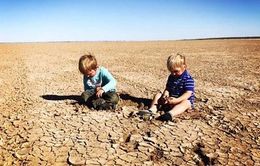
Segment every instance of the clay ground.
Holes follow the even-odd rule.
[[[98,42],[50,43],[0,44],[0,165],[201,165],[260,165],[260,124],[259,120],[260,112],[259,84],[260,80],[260,40],[203,40],[197,41],[135,42]],[[195,79],[196,85],[196,96],[195,113],[185,113],[175,118],[173,122],[143,121],[138,117],[130,116],[132,111],[137,111],[142,102],[149,105],[149,101],[158,90],[163,90],[168,74],[165,63],[168,55],[173,52],[181,52],[187,56],[188,69]],[[78,58],[87,51],[94,52],[100,64],[108,69],[118,81],[117,88],[121,96],[119,106],[116,111],[94,111],[81,104],[79,96],[83,90],[82,81],[82,76],[78,71]]]

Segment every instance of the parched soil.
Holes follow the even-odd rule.
[[[31,43],[17,44],[0,44],[0,165],[186,165],[260,165],[260,97],[259,93],[260,73],[260,40],[205,40],[201,41],[122,42]],[[161,122],[156,120],[144,121],[132,113],[143,107],[147,107],[154,94],[164,88],[168,73],[166,66],[166,60],[169,54],[179,52],[187,55],[188,69],[195,79],[196,85],[196,96],[195,111],[190,113],[184,113],[175,118],[173,122]],[[78,70],[78,58],[86,52],[93,52],[97,57],[99,64],[109,69],[117,80],[117,88],[121,98],[118,108],[114,111],[96,111],[88,108],[80,101],[80,95],[83,90],[82,77]]]

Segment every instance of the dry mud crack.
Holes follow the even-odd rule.
[[[52,43],[6,44],[0,44],[0,111],[0,165],[247,165],[260,165],[259,81],[260,40],[213,40],[211,41],[140,42]],[[182,52],[187,55],[189,71],[193,74],[196,84],[196,111],[189,113],[185,113],[175,118],[173,122],[143,121],[132,114],[141,107],[145,108],[156,91],[163,89],[168,73],[165,65],[165,61],[170,52]],[[94,111],[81,104],[79,95],[82,90],[82,77],[77,70],[77,62],[80,55],[86,51],[91,51],[95,53],[100,63],[111,71],[118,81],[118,88],[121,98],[117,111]]]

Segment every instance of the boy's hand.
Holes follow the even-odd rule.
[[[101,87],[97,87],[96,90],[96,95],[97,97],[101,97],[104,92],[104,91]]]
[[[163,97],[166,101],[169,96],[169,92],[165,90],[161,97],[162,99]]]
[[[95,90],[96,90],[96,94],[100,89],[103,89],[99,86],[97,86]]]
[[[174,97],[168,97],[167,99],[167,103],[170,104],[175,104],[179,103],[178,99]]]
[[[158,104],[162,105],[167,103],[167,98],[162,96],[162,97],[159,98],[158,103]]]

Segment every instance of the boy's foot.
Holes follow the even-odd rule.
[[[110,109],[115,110],[116,108],[116,104],[113,104],[108,102],[102,98],[98,98],[98,99],[92,101],[92,102],[94,109],[99,110],[112,110]]]
[[[94,109],[98,110],[102,110],[104,106],[104,104],[107,102],[103,99],[101,98],[97,98],[99,99],[96,99],[92,101],[93,107]]]
[[[155,115],[151,110],[144,110],[140,111],[136,114],[140,116],[140,118],[144,120],[145,121],[147,121],[153,119]]]
[[[162,115],[157,118],[156,119],[156,120],[165,121],[173,121],[173,118],[170,113],[166,113]]]

